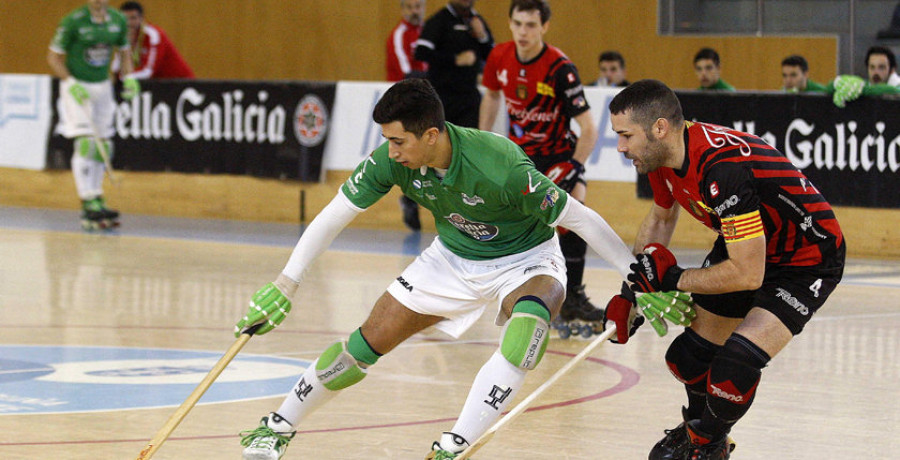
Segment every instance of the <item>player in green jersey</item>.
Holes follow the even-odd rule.
[[[121,13],[108,7],[108,0],[90,0],[87,4],[73,11],[63,18],[49,46],[48,61],[55,76],[60,77],[60,130],[64,136],[74,140],[72,167],[77,191],[83,206],[82,220],[85,228],[92,229],[118,225],[118,212],[108,209],[104,202],[102,186],[104,172],[111,159],[113,151],[112,137],[115,105],[109,71],[114,53],[119,53],[123,66],[123,99],[131,99],[140,92],[138,81],[128,75],[133,71],[128,48],[126,20]]]
[[[277,410],[263,418],[259,427],[243,434],[244,459],[275,460],[281,457],[301,420],[345,388],[362,380],[376,361],[412,335],[432,326],[456,339],[490,307],[498,308],[496,323],[504,326],[499,348],[478,373],[456,425],[434,444],[428,458],[452,458],[487,430],[518,392],[528,371],[538,364],[548,343],[550,319],[559,313],[565,294],[565,262],[555,230],[560,224],[582,236],[594,250],[625,276],[633,259],[629,249],[599,215],[578,202],[538,171],[521,149],[506,137],[445,122],[440,98],[426,79],[407,79],[393,85],[376,105],[373,115],[387,141],[361,162],[332,201],[321,211],[302,235],[282,273],[253,296],[247,314],[235,325],[236,336],[253,325],[261,325],[255,334],[264,334],[279,324],[291,310],[291,302],[309,265],[354,217],[380,199],[394,186],[433,214],[438,234],[433,243],[394,280],[375,304],[367,320],[344,341],[333,343],[304,373]]]

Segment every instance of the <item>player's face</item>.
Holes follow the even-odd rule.
[[[394,121],[390,123],[381,124],[382,130],[382,134],[388,141],[389,157],[403,166],[413,169],[418,169],[430,163],[432,150],[428,141],[430,136],[427,130],[420,139],[413,133],[406,131],[400,121]]]
[[[720,68],[710,59],[699,59],[694,65],[694,69],[701,86],[704,87],[709,87],[715,84],[720,78]]]
[[[808,76],[808,72],[803,72],[800,66],[791,66],[787,65],[782,67],[783,88],[788,91],[800,91],[806,88]]]
[[[612,130],[618,134],[617,149],[626,158],[632,161],[638,173],[645,174],[655,170],[664,165],[666,152],[664,145],[661,141],[650,135],[638,124],[631,119],[631,110],[626,110],[625,112],[611,115]]]
[[[142,21],[142,17],[140,13],[136,10],[127,10],[122,12],[126,18],[129,30],[133,33],[137,31],[141,25]]]
[[[546,32],[548,28],[548,24],[541,24],[540,12],[536,10],[523,11],[516,9],[511,16],[509,22],[511,32],[519,54],[531,54],[540,50],[543,44],[543,36]]]
[[[867,64],[868,75],[870,83],[886,83],[890,75],[891,70],[889,66],[889,62],[888,57],[882,54],[873,54],[869,56]]]
[[[415,26],[422,24],[425,11],[425,0],[403,0],[401,3],[401,14],[404,20]]]
[[[602,78],[604,78],[609,86],[616,86],[625,80],[625,69],[620,65],[619,61],[601,61],[599,66],[600,68],[600,74]]]

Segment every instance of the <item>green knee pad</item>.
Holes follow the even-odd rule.
[[[356,384],[367,375],[367,371],[358,365],[361,362],[370,366],[376,363],[380,355],[371,348],[357,329],[350,337],[347,343],[342,341],[334,343],[320,356],[316,364],[316,373],[319,380],[327,389],[334,391],[340,390]]]
[[[104,159],[99,150],[93,137],[83,136],[75,138],[74,144],[75,152],[82,157],[96,161],[100,163],[104,163]],[[113,146],[112,141],[103,139],[102,141],[107,157],[112,158]]]
[[[532,370],[538,365],[548,345],[550,313],[541,300],[532,296],[527,296],[520,299],[513,309],[513,313],[506,326],[501,342],[501,353],[510,363],[524,370]]]

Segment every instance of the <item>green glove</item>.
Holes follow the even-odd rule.
[[[265,323],[253,334],[262,335],[272,330],[283,322],[292,307],[291,299],[299,284],[282,274],[273,282],[267,284],[255,293],[249,304],[249,308],[246,314],[236,325],[234,331],[235,337],[239,337],[243,330],[258,323]]]
[[[140,93],[140,85],[137,79],[133,77],[125,77],[122,82],[123,84],[123,89],[121,93],[121,97],[125,100],[131,100]]]
[[[88,93],[87,89],[76,80],[74,78],[70,78],[70,84],[68,90],[69,94],[74,98],[77,104],[82,105],[90,98],[90,94]]]
[[[645,293],[637,295],[637,303],[640,310],[660,337],[665,336],[668,331],[668,326],[664,319],[677,325],[689,326],[692,319],[696,317],[696,312],[693,308],[694,304],[689,294],[677,291]]]
[[[834,90],[833,101],[836,106],[840,108],[844,108],[847,102],[858,99],[862,93],[866,84],[865,80],[858,76],[852,75],[838,75],[834,81]]]

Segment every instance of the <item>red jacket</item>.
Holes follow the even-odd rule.
[[[139,44],[133,45],[132,54],[135,58],[135,68],[133,76],[140,79],[151,78],[194,78],[194,73],[176,49],[163,30],[146,22],[139,34]]]
[[[402,19],[395,28],[391,32],[386,42],[387,57],[386,62],[386,79],[393,82],[401,80],[407,76],[412,72],[424,73],[427,69],[427,63],[420,61],[414,59],[414,43],[418,38],[422,30],[422,26],[415,26]]]

